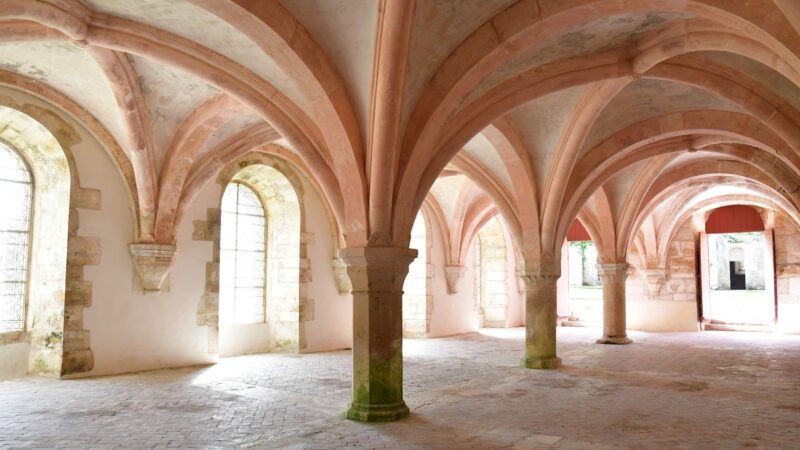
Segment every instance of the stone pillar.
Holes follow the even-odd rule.
[[[526,308],[526,332],[525,355],[522,361],[522,367],[536,369],[555,369],[561,367],[561,360],[556,355],[557,289],[556,285],[559,275],[548,273],[526,271],[524,276],[525,284]]]
[[[346,414],[347,419],[370,422],[393,421],[407,416],[410,412],[403,399],[402,344],[402,288],[410,264],[418,254],[416,250],[405,248],[385,247],[341,248],[339,255],[346,265],[352,285],[353,307],[353,388],[352,402]]]
[[[610,263],[606,264],[600,264],[601,275],[603,283],[603,337],[595,342],[601,344],[628,344],[632,342],[626,335],[626,289],[625,287],[628,267],[628,263]]]

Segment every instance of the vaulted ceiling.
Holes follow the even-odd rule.
[[[406,245],[416,212],[426,203],[456,214],[448,196],[490,199],[492,214],[500,213],[529,265],[539,265],[556,257],[571,222],[579,216],[601,243],[601,258],[623,260],[644,220],[665,221],[664,204],[684,212],[709,200],[699,195],[710,186],[730,186],[718,196],[723,203],[738,195],[796,218],[800,201],[800,3],[790,0],[556,0],[5,0],[0,3],[0,83],[7,89],[26,90],[67,111],[65,101],[92,115],[125,152],[119,167],[131,187],[138,223],[136,241],[173,243],[184,202],[226,162],[250,151],[277,148],[319,186],[335,215],[346,246]]]

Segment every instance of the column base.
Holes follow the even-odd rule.
[[[363,404],[352,402],[349,409],[345,414],[346,418],[351,420],[365,422],[389,422],[398,420],[407,417],[410,412],[405,402],[385,405],[375,405]]]
[[[633,341],[627,337],[619,337],[605,336],[605,335],[596,341],[597,344],[627,345],[633,342]]]
[[[561,367],[562,363],[561,359],[557,357],[547,358],[526,357],[521,360],[521,367],[525,368],[534,369],[557,369]]]

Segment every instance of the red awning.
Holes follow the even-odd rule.
[[[749,206],[736,205],[718,208],[712,211],[706,222],[706,233],[710,234],[719,233],[730,233],[753,232],[764,231],[765,227],[762,219],[755,209]]]
[[[568,231],[567,237],[567,241],[588,241],[592,240],[585,228],[580,221],[576,219]]]

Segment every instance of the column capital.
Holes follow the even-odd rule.
[[[547,272],[539,270],[526,270],[521,273],[521,278],[524,280],[526,287],[542,284],[549,283],[555,283],[558,279],[561,273]]]
[[[386,265],[405,264],[407,267],[417,256],[417,250],[403,247],[351,247],[338,250],[339,258],[348,266],[381,265]]]
[[[608,263],[602,263],[598,264],[601,269],[608,272],[627,271],[631,265],[626,262],[612,262]]]
[[[627,262],[616,262],[612,263],[602,263],[598,265],[600,269],[600,275],[610,277],[626,277],[628,270],[630,266]]]

